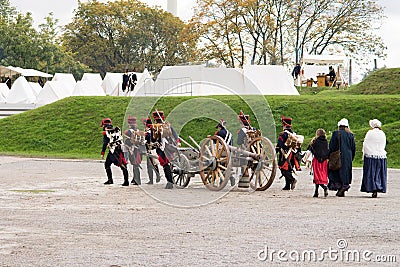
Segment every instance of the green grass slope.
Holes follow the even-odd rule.
[[[72,158],[99,158],[102,142],[100,122],[103,117],[111,117],[116,125],[123,125],[124,116],[131,99],[123,97],[70,97],[54,103],[29,111],[0,120],[0,153],[8,155]],[[280,116],[283,115],[293,117],[293,125],[296,132],[306,137],[304,150],[318,128],[324,128],[329,136],[337,127],[337,121],[344,117],[349,119],[351,129],[355,134],[357,145],[356,166],[361,166],[362,162],[361,155],[362,141],[368,129],[368,120],[375,118],[381,120],[387,136],[388,166],[395,168],[400,168],[400,161],[397,156],[400,151],[400,121],[398,117],[400,110],[399,102],[400,96],[394,95],[387,96],[381,95],[348,95],[337,93],[327,93],[318,95],[286,96],[269,96],[265,98],[269,104],[277,126],[277,133],[281,131]],[[192,136],[198,141],[215,132],[215,123],[207,119],[200,118],[184,127],[181,133],[182,137]],[[167,114],[180,104],[191,99],[191,97],[166,97],[158,101],[157,108],[164,110]],[[235,96],[217,96],[213,99],[224,102],[238,112],[243,109],[245,113],[250,113],[250,110],[242,100]],[[265,100],[260,96],[260,105]]]
[[[386,69],[388,68],[383,68],[373,72],[364,79],[359,83],[350,87],[348,93],[355,94],[367,94],[365,95],[372,94],[400,94],[400,68],[394,68]]]

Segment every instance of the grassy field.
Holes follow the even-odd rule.
[[[0,154],[11,155],[66,158],[85,158],[92,159],[99,158],[102,142],[99,124],[102,118],[111,117],[116,125],[123,125],[125,113],[131,99],[123,97],[70,97],[54,103],[29,111],[0,120]],[[347,92],[332,90],[325,90],[314,94],[308,94],[297,96],[266,96],[265,98],[269,104],[277,127],[277,134],[281,129],[280,118],[282,114],[293,118],[293,125],[296,132],[306,137],[304,149],[318,128],[324,128],[329,134],[337,128],[337,121],[344,117],[349,120],[351,129],[355,135],[357,143],[357,154],[354,166],[362,166],[361,151],[362,141],[366,132],[369,128],[368,123],[369,119],[377,118],[383,122],[383,129],[386,133],[388,142],[387,146],[389,167],[400,168],[400,161],[397,156],[400,151],[400,121],[397,114],[400,114],[399,95],[352,95]],[[192,136],[197,140],[201,140],[209,134],[214,134],[216,124],[208,119],[201,118],[189,123],[180,131],[183,137]],[[164,110],[167,114],[180,104],[192,99],[191,97],[167,97],[159,100],[156,106]],[[237,112],[242,109],[247,113],[251,111],[242,100],[235,96],[217,96],[212,99],[224,102]],[[260,103],[266,101],[260,97]]]

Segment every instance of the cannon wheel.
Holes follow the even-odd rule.
[[[188,159],[184,154],[180,154],[179,156],[175,158],[171,164],[172,164],[173,171],[175,166],[178,171],[177,173],[173,172],[173,180],[176,187],[181,189],[187,187],[190,181],[190,177],[188,172],[190,167],[190,164]]]
[[[250,185],[253,190],[259,191],[263,191],[269,188],[272,184],[275,178],[277,165],[276,158],[275,148],[272,143],[268,138],[262,137],[258,137],[251,141],[248,147],[248,151],[256,154],[260,156],[260,161],[254,161],[252,165],[245,168],[249,171],[250,181]]]
[[[230,150],[228,146],[223,139],[217,136],[211,136],[204,141],[201,146],[199,157],[200,175],[205,186],[209,189],[213,191],[219,191],[225,187],[229,179],[231,170],[230,161]]]

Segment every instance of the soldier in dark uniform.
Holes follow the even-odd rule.
[[[222,119],[221,118],[216,127],[218,129],[215,133],[215,134],[223,139],[227,145],[233,146],[233,136],[229,130],[227,129],[226,128],[226,121],[225,121]],[[234,186],[235,184],[235,179],[231,172],[230,179],[231,186]]]
[[[126,159],[124,157],[121,146],[122,146],[122,139],[121,132],[119,127],[113,127],[112,122],[110,118],[106,118],[102,120],[100,125],[103,129],[103,144],[101,154],[103,160],[104,158],[105,152],[108,146],[109,149],[104,166],[105,168],[108,179],[104,184],[113,184],[111,165],[113,164],[121,168],[124,177],[124,181],[123,186],[127,186],[129,185],[127,165]]]
[[[157,153],[160,164],[163,167],[165,176],[167,180],[167,184],[165,188],[168,189],[173,189],[173,180],[172,173],[170,165],[170,161],[165,153],[166,139],[162,137],[161,133],[162,123],[158,124],[154,124],[150,130],[146,134],[146,141],[148,145],[149,145],[151,149],[156,149],[156,153]],[[163,111],[158,111],[152,113],[155,122],[164,121],[163,115]]]
[[[158,159],[153,158],[150,156],[156,153],[149,144],[146,143],[145,148],[146,146],[147,153],[146,158],[147,171],[149,179],[149,183],[148,181],[147,184],[153,184],[153,176],[154,178],[153,172],[157,173],[156,174],[156,183],[160,182],[161,177],[159,171],[158,165],[159,163]],[[147,117],[149,118],[142,118],[142,121],[145,127],[146,136],[150,132],[152,127],[152,122],[151,118]]]
[[[246,149],[249,143],[247,132],[250,131],[256,131],[256,128],[252,127],[250,124],[250,119],[249,115],[245,114],[244,115],[242,111],[241,110],[238,116],[239,121],[242,127],[238,132],[238,136],[237,143],[241,148]]]
[[[226,121],[225,121],[222,119],[220,119],[220,120],[216,126],[217,130],[218,129],[214,134],[220,137],[224,140],[227,145],[233,145],[233,137],[231,133],[231,132],[226,129]]]
[[[287,145],[287,140],[294,134],[292,128],[292,118],[282,116],[281,119],[283,127],[283,131],[279,134],[278,141],[276,148],[276,151],[278,155],[278,165],[283,177],[285,177],[285,185],[281,190],[287,190],[294,189],[297,182],[297,180],[293,177],[293,173],[295,170],[299,171],[300,169],[299,161],[295,154],[302,152],[298,150],[294,152],[291,147]]]
[[[140,150],[140,146],[143,145],[139,142],[146,140],[136,140],[134,139],[138,136],[135,133],[137,129],[136,125],[136,121],[137,121],[136,117],[128,116],[128,124],[130,128],[124,132],[126,136],[125,145],[128,150],[128,158],[133,167],[133,179],[130,184],[137,185],[141,185],[140,169],[140,165],[142,161],[141,151]]]

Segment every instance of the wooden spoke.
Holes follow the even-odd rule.
[[[215,159],[214,166],[217,168],[213,171],[206,168],[209,166],[204,166],[204,162],[199,162],[200,168],[200,175],[206,187],[211,190],[216,191],[220,190],[224,188],[228,180],[230,173],[230,151],[228,145],[224,141],[224,140],[217,136],[211,136],[204,142],[200,148],[200,157],[202,160],[204,155],[209,156],[211,160]]]
[[[260,156],[259,162],[254,162],[254,164],[251,168],[252,172],[250,183],[250,186],[255,190],[262,191],[268,189],[271,185],[275,177],[276,173],[277,165],[275,157],[275,148],[272,144],[270,140],[264,137],[257,137],[250,143],[247,150]],[[265,160],[267,157],[269,160]]]

